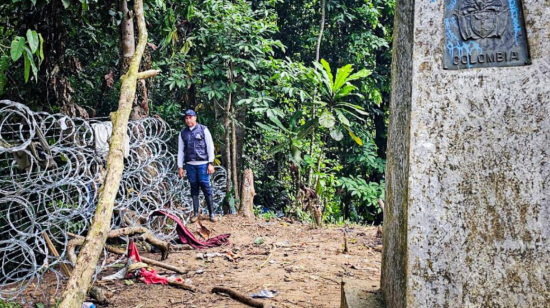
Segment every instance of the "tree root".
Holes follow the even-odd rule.
[[[109,304],[109,298],[113,295],[105,289],[98,287],[93,286],[88,289],[88,296],[89,296],[94,299],[100,304],[105,305]]]

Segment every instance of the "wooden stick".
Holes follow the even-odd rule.
[[[170,265],[163,262],[158,261],[144,257],[142,256],[141,258],[143,262],[147,263],[148,264],[157,266],[166,269],[173,271],[180,274],[186,274],[190,271],[189,270],[182,268]],[[121,255],[127,254],[126,253],[126,251],[107,245],[106,246],[107,251]]]
[[[257,300],[250,298],[244,294],[241,293],[229,288],[221,287],[215,287],[212,289],[212,293],[221,293],[229,295],[232,298],[242,303],[252,307],[262,308],[266,307],[262,301]]]
[[[273,247],[269,254],[267,259],[259,266],[259,270],[260,269],[267,264],[267,263],[271,258],[273,254],[276,249],[276,245],[274,244],[273,243]]]
[[[46,232],[42,232],[42,234],[45,240],[48,247],[54,256],[59,258],[60,256],[58,252],[53,244],[50,239]],[[61,262],[60,263],[62,271],[65,275],[65,276],[69,277],[71,272],[65,263]]]
[[[379,198],[378,200],[377,198],[377,201],[383,213],[384,209],[384,204],[383,200]]]
[[[343,253],[348,254],[349,252],[348,242],[347,237],[347,233],[344,229],[344,248]]]
[[[186,290],[193,292],[195,292],[198,290],[193,286],[188,284],[182,283],[176,281],[170,280],[168,280],[169,285],[173,287],[181,289]]]

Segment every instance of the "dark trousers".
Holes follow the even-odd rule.
[[[199,195],[199,188],[203,192],[205,196],[208,195],[212,195],[210,184],[210,176],[207,171],[208,164],[198,165],[192,165],[186,164],[185,167],[186,171],[186,175],[190,183],[191,189],[191,195]]]

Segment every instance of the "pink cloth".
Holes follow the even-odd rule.
[[[196,249],[202,249],[216,247],[230,244],[229,241],[230,234],[224,234],[211,238],[204,242],[197,239],[195,237],[184,225],[177,216],[165,212],[161,210],[157,210],[150,215],[152,216],[163,215],[168,217],[172,219],[176,222],[177,226],[176,225],[178,235],[180,240],[182,244],[187,244],[191,246]]]

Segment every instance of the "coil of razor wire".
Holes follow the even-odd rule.
[[[57,270],[60,263],[69,263],[66,259],[66,249],[70,234],[85,235],[91,223],[106,170],[106,140],[101,141],[112,127],[111,122],[104,118],[83,119],[42,112],[33,112],[25,105],[3,99],[0,103],[0,299],[6,300],[19,298],[21,302],[29,302],[29,297],[25,295],[30,292],[40,293],[44,299],[57,295],[63,275]],[[112,229],[135,225],[147,218],[147,227],[161,240],[173,240],[176,234],[171,221],[161,217],[148,218],[151,212],[160,209],[174,214],[186,223],[192,209],[189,183],[177,176],[175,167],[177,143],[174,131],[162,119],[150,117],[129,122],[127,132],[128,143],[124,163],[124,170],[115,202],[115,212],[111,224]],[[215,207],[218,212],[225,194],[226,171],[217,166],[211,180]],[[51,239],[60,256],[56,257],[46,243],[46,238]],[[108,264],[105,252],[97,272]],[[201,195],[201,208],[204,203]]]

